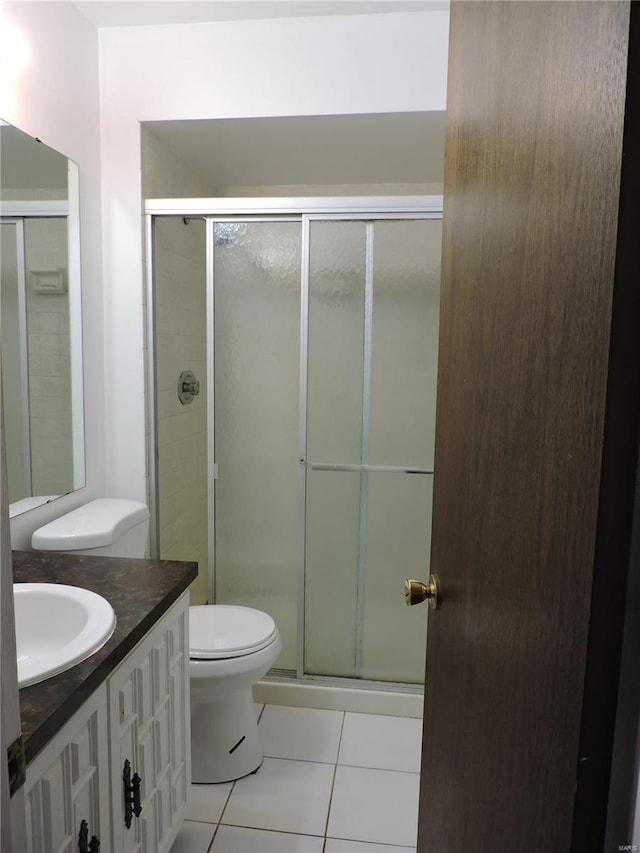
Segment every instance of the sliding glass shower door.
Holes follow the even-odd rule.
[[[309,222],[307,390],[306,425],[305,621],[304,668],[306,673],[400,682],[421,682],[424,676],[425,609],[407,610],[401,593],[406,575],[428,576],[429,561],[439,303],[440,219]]]
[[[216,468],[214,517],[215,569],[215,599],[218,604],[238,604],[266,611],[274,618],[284,643],[277,665],[281,669],[296,669],[299,499],[297,446],[298,442],[301,234],[300,221],[214,222],[213,226],[214,404],[212,429]]]

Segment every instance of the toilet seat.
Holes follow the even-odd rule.
[[[189,628],[190,646],[190,658],[194,660],[208,660],[225,659],[249,655],[270,645],[278,635],[274,620],[266,613],[252,608],[226,605],[197,605],[190,607],[190,624]]]

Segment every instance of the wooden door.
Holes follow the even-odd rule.
[[[615,682],[626,571],[637,441],[637,368],[617,345],[630,339],[629,319],[638,306],[628,262],[640,238],[635,211],[635,238],[618,229],[625,110],[630,14],[627,2],[454,2],[451,8],[440,341],[431,569],[442,577],[442,607],[429,618],[418,851],[422,853],[543,853],[568,853],[582,836],[589,850],[600,849],[615,703]],[[624,360],[630,382],[618,382]]]

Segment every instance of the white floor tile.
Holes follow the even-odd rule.
[[[302,834],[324,835],[334,770],[334,765],[270,758],[266,758],[255,775],[248,776],[236,782],[223,816],[223,823],[228,824]]]
[[[404,846],[416,846],[417,826],[419,774],[343,766],[338,766],[334,786],[327,835],[331,837]]]
[[[324,839],[320,837],[307,836],[230,826],[220,826],[212,848],[212,853],[322,853]]]
[[[338,764],[419,773],[420,767],[422,728],[422,720],[417,719],[346,712],[338,761]]]
[[[216,828],[210,824],[187,821],[185,821],[182,826],[171,849],[170,853],[207,853]]]
[[[213,784],[196,784],[191,786],[188,795],[188,802],[186,816],[187,820],[215,823],[219,821],[223,810],[233,786],[233,782]]]
[[[320,762],[336,763],[344,713],[340,711],[266,705],[259,725],[265,756]]]
[[[415,853],[416,847],[401,847],[390,845],[377,844],[369,842],[352,841],[341,839],[335,839],[327,838],[325,849],[325,853]]]
[[[254,706],[256,714],[256,718],[259,720],[262,712],[264,708],[264,704],[256,703],[254,701]]]

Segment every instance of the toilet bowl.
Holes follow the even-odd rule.
[[[275,622],[268,614],[251,608],[223,605],[201,605],[190,607],[190,654],[192,777],[193,783],[211,783],[235,780],[256,770],[262,762],[263,755],[252,691],[252,687],[272,666],[281,650],[281,642]]]

